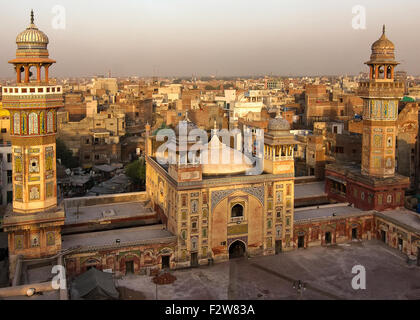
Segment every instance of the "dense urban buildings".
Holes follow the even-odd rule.
[[[103,277],[103,282],[130,274],[156,276],[161,272],[225,262],[239,257],[286,256],[297,250],[362,241],[378,240],[406,257],[409,264],[420,266],[420,194],[419,101],[419,79],[396,71],[395,45],[387,38],[384,25],[382,36],[372,46],[368,73],[355,76],[222,78],[127,78],[98,76],[93,78],[66,79],[52,78],[55,61],[49,58],[47,35],[37,28],[32,11],[29,26],[16,37],[16,57],[9,61],[16,72],[16,79],[6,81],[1,87],[0,132],[2,228],[7,237],[5,244],[8,277],[6,287],[0,290],[0,296],[20,296],[28,284],[40,291],[50,278],[43,269],[55,265],[63,266],[69,283],[89,283],[84,277]],[[61,300],[70,298],[68,290],[55,290]]]

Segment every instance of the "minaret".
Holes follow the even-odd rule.
[[[370,69],[369,80],[359,84],[359,95],[364,100],[363,125],[362,171],[363,175],[382,178],[394,176],[395,172],[395,147],[397,130],[396,123],[398,116],[398,104],[404,93],[404,83],[395,81],[394,72],[395,68],[399,63],[395,61],[395,46],[391,41],[387,39],[385,32],[385,26],[383,26],[383,33],[379,40],[373,43],[372,48],[372,52],[370,60],[366,63]]]
[[[275,119],[270,119],[268,126],[268,132],[265,133],[264,144],[264,171],[268,173],[279,174],[290,173],[294,177],[294,149],[296,142],[293,134],[290,133],[290,123],[278,113]]]
[[[404,84],[395,80],[394,74],[395,68],[398,64],[395,59],[395,45],[387,39],[384,26],[381,38],[373,43],[371,57],[367,64],[370,69],[369,79],[359,83],[358,95],[364,100],[363,121],[362,162],[361,167],[337,163],[325,164],[326,191],[329,199],[340,202],[347,202],[352,204],[357,208],[367,211],[372,210],[381,211],[403,207],[405,202],[405,191],[410,185],[409,178],[395,172],[396,165],[395,161],[398,109],[399,102],[404,92]]]
[[[48,37],[34,25],[34,13],[31,11],[31,18],[29,27],[18,35],[16,41],[17,45],[16,58],[8,62],[14,65],[16,73],[16,86],[10,87],[3,87],[3,105],[10,113],[10,120],[13,168],[13,212],[8,213],[4,220],[4,229],[9,232],[9,251],[11,256],[19,254],[28,257],[48,256],[56,253],[61,247],[60,228],[64,220],[64,211],[57,209],[56,153],[57,109],[63,106],[62,87],[49,84],[49,67],[56,62],[50,59],[47,47],[49,42]],[[36,71],[34,78],[32,70]]]

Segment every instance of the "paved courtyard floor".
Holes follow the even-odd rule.
[[[178,278],[173,284],[156,286],[149,276],[130,275],[117,280],[117,285],[130,290],[130,299],[156,299],[156,290],[158,298],[167,300],[178,299],[194,300],[241,299],[323,299],[420,299],[420,267],[407,265],[406,256],[376,240],[364,242],[354,242],[347,244],[298,250],[273,256],[237,259],[207,267],[207,266],[170,272]],[[352,269],[356,265],[361,265],[365,267],[366,273],[366,290],[354,290],[351,284],[353,276]],[[295,280],[302,280],[306,285],[306,289],[300,297],[293,285]]]

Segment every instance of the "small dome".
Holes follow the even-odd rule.
[[[371,60],[391,60],[395,59],[395,55],[394,53],[395,49],[395,45],[386,37],[385,30],[385,26],[383,26],[383,31],[382,35],[378,40],[373,43],[371,48],[372,50]]]
[[[34,23],[33,10],[31,13],[31,22],[27,29],[22,32],[17,36],[16,41],[18,48],[33,48],[46,49],[49,42],[47,35],[38,29]]]
[[[385,34],[383,34],[380,39],[374,42],[372,46],[372,50],[395,50],[395,45],[387,38]]]
[[[385,24],[383,27],[383,32],[381,37],[376,41],[372,44],[372,50],[395,50],[395,45],[386,37],[385,30]]]
[[[268,132],[274,132],[285,131],[289,132],[290,130],[290,125],[288,121],[280,116],[279,114],[275,119],[271,119],[269,122],[268,127]]]

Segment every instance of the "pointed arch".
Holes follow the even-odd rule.
[[[47,133],[52,133],[54,130],[53,119],[53,115],[52,111],[48,111],[47,116]]]
[[[13,116],[13,128],[14,134],[20,134],[20,127],[21,123],[20,118],[20,114],[19,112],[15,112]]]
[[[39,127],[38,124],[38,116],[35,112],[31,112],[33,113],[30,113],[28,118],[29,120],[29,126],[28,124],[29,132],[27,133],[32,134],[38,134]]]

